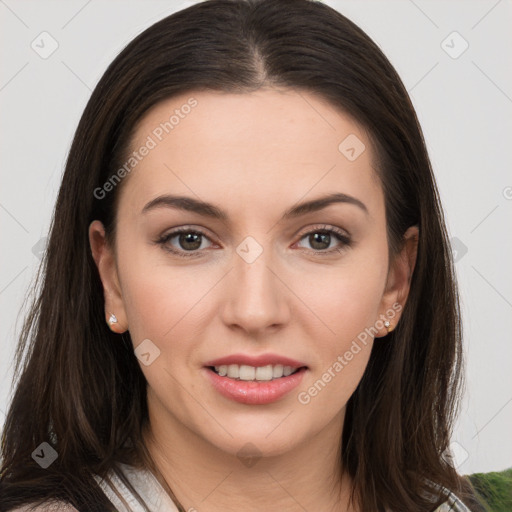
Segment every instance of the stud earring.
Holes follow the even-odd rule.
[[[118,321],[116,315],[112,313],[108,321],[110,325],[116,324]]]
[[[384,325],[387,329],[388,333],[390,333],[393,329],[393,327],[392,327],[390,322],[387,319],[384,323]]]

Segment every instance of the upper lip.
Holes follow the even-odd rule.
[[[270,365],[278,365],[289,366],[295,368],[306,366],[304,363],[287,357],[276,354],[263,354],[256,356],[252,356],[245,354],[234,354],[223,357],[206,362],[204,366],[217,366],[235,364],[252,366],[256,367]]]

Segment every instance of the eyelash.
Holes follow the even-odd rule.
[[[316,255],[324,256],[331,255],[336,252],[340,252],[351,246],[351,239],[342,231],[331,226],[324,226],[320,227],[316,227],[305,233],[300,237],[299,241],[310,235],[318,233],[334,235],[343,245],[341,249],[337,247],[325,250],[307,250],[308,252],[312,252]],[[199,235],[211,241],[209,237],[205,233],[200,230],[190,228],[185,226],[176,229],[171,232],[160,237],[156,242],[158,244],[163,246],[165,250],[179,257],[188,258],[200,257],[201,255],[199,250],[193,251],[179,251],[171,248],[166,244],[173,238],[182,233],[193,234]]]

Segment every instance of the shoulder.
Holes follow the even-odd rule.
[[[76,508],[71,505],[64,502],[54,502],[52,503],[48,503],[40,504],[34,503],[21,506],[11,510],[10,512],[79,512]]]

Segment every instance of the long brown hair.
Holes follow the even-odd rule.
[[[374,347],[364,376],[348,403],[341,444],[340,463],[354,480],[354,497],[365,512],[381,510],[431,510],[443,501],[432,482],[469,498],[472,489],[443,455],[447,449],[461,391],[462,366],[461,325],[452,258],[438,193],[419,123],[404,84],[377,45],[356,25],[334,9],[314,0],[207,0],[162,19],[137,36],[111,63],[93,92],[78,125],[70,151],[55,209],[47,249],[34,290],[36,294],[17,346],[14,393],[2,434],[1,499],[3,510],[38,500],[65,500],[81,510],[114,510],[93,479],[93,475],[105,476],[109,470],[117,471],[120,462],[157,471],[141,438],[148,421],[145,382],[128,333],[122,337],[111,332],[105,322],[103,289],[88,243],[88,225],[97,218],[103,222],[110,240],[115,240],[116,200],[123,183],[100,199],[95,192],[116,173],[125,160],[136,124],[148,109],[160,101],[187,92],[205,90],[245,93],[267,86],[286,87],[316,93],[365,127],[378,157],[376,167],[384,191],[390,256],[400,250],[403,235],[409,226],[419,226],[418,254],[409,296],[397,328]],[[43,441],[48,443],[58,452],[58,459],[44,470],[30,456]]]

